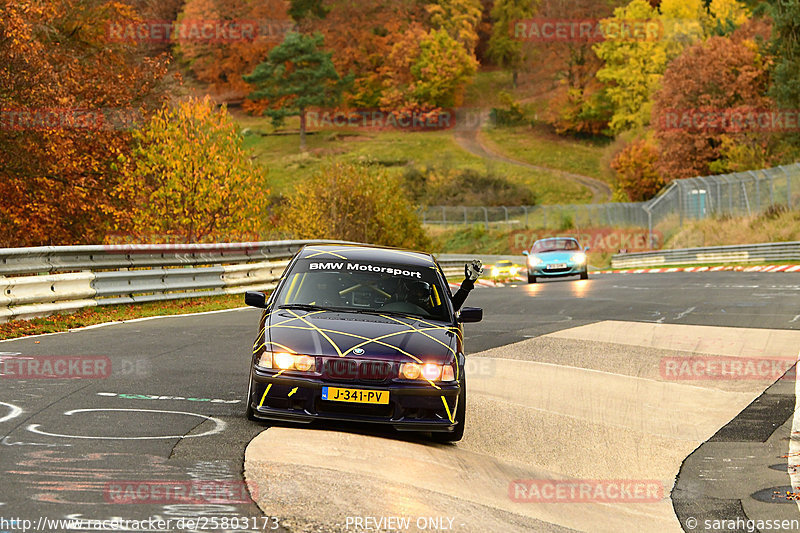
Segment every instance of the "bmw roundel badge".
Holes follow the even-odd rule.
[[[361,348],[355,348],[352,352],[356,355],[363,355],[365,352],[365,350]]]

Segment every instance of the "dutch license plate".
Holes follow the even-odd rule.
[[[549,269],[562,269],[567,268],[567,265],[565,264],[552,264],[547,267]]]
[[[329,387],[322,387],[322,400],[357,403],[376,404],[389,404],[389,391],[383,391]]]

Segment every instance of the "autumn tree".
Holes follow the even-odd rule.
[[[611,115],[612,107],[604,86],[598,79],[597,73],[604,66],[594,49],[595,37],[591,36],[566,39],[544,39],[526,43],[526,54],[542,91],[546,90],[549,96],[542,118],[560,134],[582,134],[597,135],[606,133]],[[542,20],[576,20],[595,21],[610,16],[617,1],[576,0],[566,3],[559,0],[544,0],[536,14],[536,18]]]
[[[416,28],[414,32],[409,32],[393,46],[383,70],[383,82],[384,90],[380,106],[400,112],[457,106],[462,102],[464,88],[477,69],[477,60],[457,41],[443,29],[426,32],[420,28]]]
[[[671,63],[664,76],[662,87],[656,95],[653,110],[653,119],[660,151],[657,167],[660,173],[669,179],[711,174],[711,163],[723,158],[723,141],[726,137],[759,144],[766,142],[770,132],[746,126],[741,128],[725,118],[734,112],[742,114],[772,108],[771,101],[766,95],[769,79],[769,61],[745,32],[738,32],[730,37],[711,37],[705,42],[694,45]]]
[[[99,243],[111,227],[114,212],[124,208],[112,194],[120,176],[110,167],[118,156],[129,152],[130,128],[135,127],[138,116],[159,105],[165,93],[166,58],[145,56],[137,48],[110,40],[107,29],[114,20],[137,20],[142,15],[133,8],[118,2],[23,2],[0,0],[0,246],[22,246]]]
[[[667,183],[656,168],[658,157],[658,148],[648,140],[640,139],[629,144],[615,157],[611,165],[615,172],[617,183],[617,188],[623,192],[629,201],[635,202],[649,200]]]
[[[323,36],[318,33],[312,36],[292,32],[288,34],[282,44],[273,49],[269,54],[268,59],[256,67],[252,74],[245,77],[245,81],[253,84],[256,88],[249,97],[255,100],[265,100],[269,106],[264,112],[273,119],[274,124],[280,125],[287,116],[300,116],[300,148],[306,149],[306,111],[312,107],[326,107],[335,105],[340,100],[342,89],[350,80],[339,76],[331,60],[331,53],[323,51]]]
[[[598,79],[607,84],[607,93],[614,109],[610,124],[611,131],[617,133],[626,129],[645,126],[649,121],[651,106],[651,95],[657,88],[667,63],[668,57],[663,43],[658,40],[636,40],[614,39],[601,42],[594,46],[595,51],[604,64],[597,74]],[[633,0],[629,5],[614,10],[614,18],[608,20],[617,22],[629,20],[656,20],[658,13],[646,0]]]
[[[243,81],[242,76],[249,73],[266,58],[269,51],[283,41],[284,36],[294,25],[288,14],[289,4],[284,0],[187,0],[176,22],[176,27],[184,26],[184,33],[174,32],[175,53],[198,80],[206,84],[219,97],[229,100],[240,99],[251,91],[251,87]],[[213,28],[212,39],[206,39],[197,31],[207,25]]]
[[[608,21],[625,22],[645,20],[659,24],[660,34],[657,38],[625,39],[608,39],[596,45],[594,49],[605,64],[597,73],[598,79],[607,84],[606,91],[614,109],[610,124],[611,132],[616,133],[628,129],[637,129],[648,125],[651,114],[653,93],[658,90],[663,74],[669,62],[680,55],[685,48],[704,38],[703,22],[707,14],[702,0],[661,0],[658,12],[646,0],[633,0],[626,7],[615,9],[613,18]]]
[[[362,165],[339,163],[329,165],[299,184],[295,192],[281,209],[279,226],[289,236],[299,239],[337,239],[381,245],[409,248],[425,248],[429,243],[414,208],[407,199],[399,178],[391,176],[384,170]]]
[[[134,134],[135,148],[130,156],[121,157],[119,163],[123,177],[117,188],[117,193],[129,207],[117,215],[119,229],[148,240],[168,235],[184,242],[199,242],[205,240],[238,240],[237,236],[245,234],[252,235],[262,229],[261,212],[266,203],[267,192],[261,170],[254,165],[242,146],[242,140],[233,122],[224,107],[218,111],[207,97],[202,100],[195,99],[183,102],[172,108],[165,107],[153,116],[143,128]]]

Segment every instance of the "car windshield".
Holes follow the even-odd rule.
[[[333,261],[323,261],[312,259],[302,259],[295,263],[275,300],[275,305],[309,309],[324,309],[351,312],[368,312],[407,315],[436,320],[449,321],[451,316],[445,301],[448,297],[439,282],[435,269],[422,266],[337,260]]]
[[[535,253],[539,253],[555,251],[573,251],[581,249],[576,241],[572,239],[548,239],[546,240],[542,240],[535,242],[531,252]]]
[[[500,267],[505,267],[513,265],[511,264],[513,263],[509,260],[505,260],[507,261],[499,261],[494,265]]]

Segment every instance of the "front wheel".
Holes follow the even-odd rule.
[[[529,273],[527,277],[528,283],[535,283],[537,282],[536,278],[537,277],[530,274]]]
[[[587,269],[586,271],[585,269],[580,275],[580,279],[585,280],[586,280],[589,278]]]
[[[455,417],[455,422],[456,424],[452,432],[447,433],[443,432],[432,432],[432,440],[436,442],[453,442],[460,441],[463,437],[465,425],[466,401],[466,379],[464,376],[461,383],[461,390],[459,394]]]

